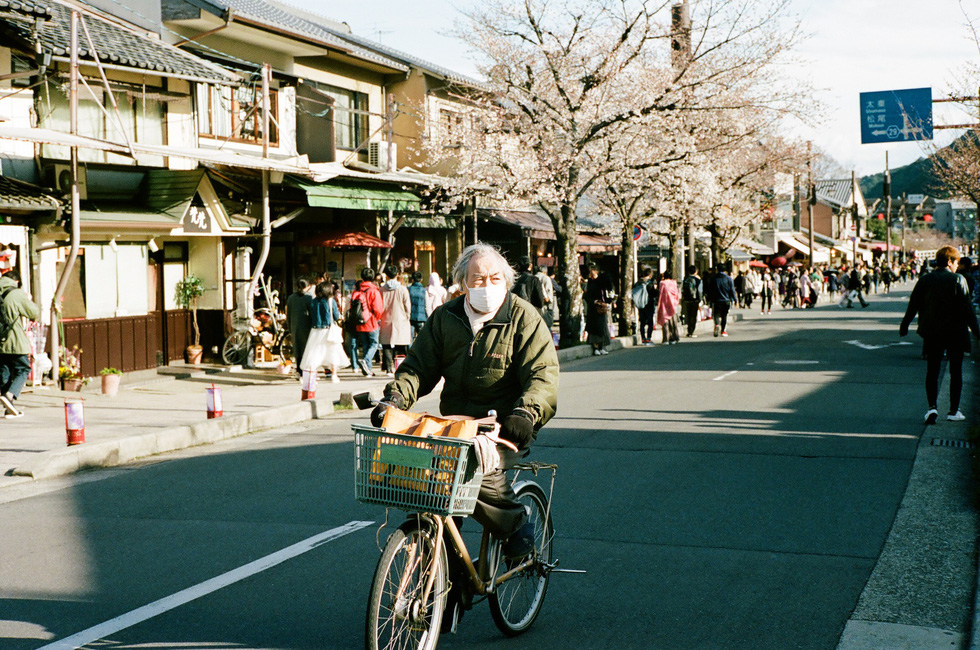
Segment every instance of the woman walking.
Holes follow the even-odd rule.
[[[425,293],[425,307],[426,317],[430,316],[435,309],[445,303],[448,298],[448,291],[442,284],[440,276],[437,272],[431,272],[429,279],[429,283]]]
[[[775,282],[769,269],[766,269],[760,281],[760,288],[759,292],[761,301],[761,314],[771,314],[771,312],[775,290]]]
[[[662,328],[662,343],[669,345],[679,342],[678,319],[678,310],[680,299],[677,283],[673,280],[670,272],[664,272],[661,277],[657,313],[657,322]]]
[[[349,364],[349,360],[343,350],[343,333],[337,322],[340,318],[340,312],[333,295],[333,284],[321,281],[316,287],[315,296],[310,309],[313,325],[300,366],[302,371],[316,373],[321,366],[329,367],[331,371],[331,381],[335,383],[340,382],[338,368],[345,367]]]
[[[608,277],[600,275],[598,268],[595,264],[588,264],[588,277],[584,294],[586,313],[585,329],[588,335],[588,342],[592,347],[594,356],[609,354],[605,349],[611,342],[609,327],[609,316],[613,300],[612,291],[612,284]]]
[[[379,339],[382,347],[382,371],[389,376],[394,376],[396,354],[404,355],[412,341],[410,317],[411,313],[411,301],[408,289],[401,284],[398,278],[398,268],[390,264],[385,270],[386,281],[381,288],[383,307]]]

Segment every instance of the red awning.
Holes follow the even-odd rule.
[[[393,248],[392,244],[366,233],[360,232],[353,232],[341,235],[331,236],[322,236],[309,239],[304,241],[302,245],[311,246],[320,246],[328,248]]]

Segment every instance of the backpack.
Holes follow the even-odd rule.
[[[693,276],[687,276],[682,283],[682,300],[695,302],[699,300],[697,293],[697,279]]]
[[[359,292],[355,292],[351,299],[346,321],[345,321],[349,330],[353,331],[357,326],[366,324],[367,320],[365,313],[363,302],[363,294]]]
[[[527,273],[521,273],[517,279],[512,289],[512,293],[521,298],[529,302],[532,302],[532,297],[531,278],[534,277]]]
[[[632,288],[632,299],[633,303],[638,309],[642,309],[646,307],[649,301],[649,294],[646,282],[639,282]]]
[[[7,297],[16,287],[9,287],[0,294],[0,345],[6,342],[13,328],[16,318],[8,322],[5,316],[5,310],[3,309],[3,305]]]

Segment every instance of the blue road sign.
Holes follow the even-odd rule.
[[[900,90],[860,93],[861,119],[861,144],[929,140],[933,138],[932,104],[931,88],[919,88]]]

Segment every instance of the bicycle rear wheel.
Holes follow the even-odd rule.
[[[535,548],[535,561],[533,565],[500,585],[488,597],[489,605],[493,619],[498,628],[507,636],[516,636],[528,630],[538,615],[543,604],[550,575],[541,565],[552,562],[553,550],[553,527],[550,514],[546,516],[548,503],[544,492],[536,483],[526,482],[515,487],[516,499],[523,504],[528,512],[530,522],[534,524]],[[503,575],[508,569],[505,561],[500,559],[495,575]],[[491,557],[500,557],[500,542],[496,541]]]
[[[403,648],[434,649],[439,636],[447,590],[447,562],[445,548],[439,553],[439,562],[433,562],[435,549],[432,529],[410,520],[398,528],[387,540],[373,578],[366,617],[366,649],[371,650],[390,650]],[[423,593],[431,575],[434,581],[428,598]]]
[[[290,333],[286,333],[281,340],[278,347],[278,354],[281,363],[286,364],[292,361],[294,354],[294,350],[292,341],[292,337]],[[296,362],[299,364],[302,360],[297,358]]]
[[[245,330],[239,330],[230,335],[223,344],[222,351],[222,358],[225,363],[231,365],[244,365],[247,360],[251,345],[251,336],[249,332]]]

